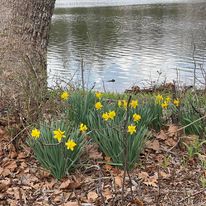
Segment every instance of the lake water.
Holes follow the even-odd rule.
[[[197,3],[198,0],[191,1],[177,0],[175,2],[185,2],[181,3],[171,4],[172,0],[128,0],[127,3],[135,4],[135,2],[140,4],[135,5],[104,7],[87,7],[90,6],[104,6],[98,4],[99,1],[92,0],[81,2],[83,0],[75,1],[67,1],[69,4],[62,4],[63,0],[57,0],[57,7],[76,7],[80,6],[82,8],[57,8],[53,17],[48,52],[48,77],[49,86],[53,86],[57,83],[65,84],[72,81],[77,84],[81,82],[81,62],[83,59],[84,77],[86,86],[90,88],[94,85],[97,90],[103,90],[103,84],[107,91],[123,91],[133,85],[148,86],[157,81],[170,81],[179,79],[183,83],[188,85],[193,84],[195,64],[198,78],[196,82],[203,81],[204,71],[206,72],[206,64],[204,60],[206,57],[206,3]],[[105,6],[112,5],[121,5],[127,1],[114,0],[108,1],[101,1]],[[107,82],[112,79],[116,82]],[[148,3],[143,5],[141,2]]]

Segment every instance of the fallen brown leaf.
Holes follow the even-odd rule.
[[[88,154],[88,156],[90,159],[97,160],[103,160],[103,156],[101,152],[98,151],[98,145],[96,144],[91,144],[86,146],[86,150]]]
[[[164,131],[162,129],[160,132],[156,137],[158,139],[162,140],[166,140],[168,137]]]
[[[158,176],[156,172],[155,174],[151,176],[146,172],[140,172],[138,175],[138,177],[142,180],[145,185],[150,186],[157,187],[158,180]]]
[[[2,176],[5,177],[9,176],[11,173],[11,171],[10,170],[6,168],[7,169],[3,169],[3,171],[1,173]]]
[[[166,140],[165,143],[167,145],[172,147],[172,146],[176,145],[177,142],[172,138],[170,138]]]
[[[0,128],[0,138],[2,138],[6,132],[5,131],[4,129]]]
[[[28,156],[23,152],[20,152],[18,155],[18,159],[24,159]]]
[[[143,172],[143,171],[139,173],[138,176],[141,180],[146,181],[148,179],[149,175],[147,172]]]
[[[115,182],[115,183],[117,186],[121,188],[122,187],[122,183],[123,179],[121,176],[116,176],[115,178],[114,176]]]
[[[146,143],[146,147],[147,149],[151,149],[155,151],[159,151],[160,147],[159,141],[157,140],[151,140],[153,141],[149,141]]]
[[[51,182],[45,182],[44,187],[46,189],[52,189],[56,182],[57,181],[52,180]]]
[[[58,188],[63,189],[69,188],[69,187],[71,183],[71,179],[70,181],[69,179],[61,183],[60,187]]]
[[[169,133],[167,133],[169,137],[176,137],[177,135],[178,126],[171,124],[170,126],[169,124],[168,132]]]
[[[106,164],[102,167],[107,171],[111,171],[113,168],[111,165],[107,164]]]
[[[13,172],[17,169],[17,165],[15,161],[8,161],[4,166],[4,168],[10,170],[12,172]]]
[[[9,180],[8,178],[4,180],[0,180],[0,192],[4,192],[8,189],[11,184],[10,178]]]
[[[143,202],[137,198],[136,198],[132,200],[131,203],[136,205],[137,206],[144,206]]]
[[[108,200],[112,198],[112,191],[108,188],[104,190],[103,194],[107,201]]]
[[[98,197],[97,193],[93,191],[89,192],[87,195],[87,199],[88,197],[89,202],[95,202],[95,201]]]
[[[159,173],[162,178],[165,179],[169,178],[171,175],[164,172],[165,171],[160,171]]]
[[[78,180],[71,182],[68,188],[69,189],[77,189],[81,187],[83,183],[84,182],[82,182]]]
[[[150,176],[147,181],[144,181],[143,183],[148,186],[157,187],[158,187],[157,182],[158,184],[158,179],[157,175],[152,175],[154,176]]]

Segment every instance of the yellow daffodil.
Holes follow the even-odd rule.
[[[110,111],[108,114],[109,118],[113,120],[116,115],[116,112],[114,111]]]
[[[168,104],[165,100],[161,105],[161,106],[163,109],[167,109],[168,108]]]
[[[102,95],[102,93],[100,92],[96,92],[95,94],[96,98],[101,99]]]
[[[60,130],[60,129],[53,131],[54,136],[55,140],[56,138],[59,143],[63,137],[64,138],[67,137],[63,134],[66,132]]]
[[[140,115],[135,113],[134,115],[133,113],[133,120],[136,122],[141,120],[141,116]]]
[[[69,96],[69,93],[67,91],[63,91],[65,92],[62,92],[61,97],[61,99],[65,101],[68,100]]]
[[[159,94],[156,96],[156,103],[161,104],[159,103],[163,101],[163,96]]]
[[[169,103],[171,100],[171,98],[169,96],[165,98],[165,102]]]
[[[108,121],[110,117],[108,113],[107,112],[102,114],[102,118],[106,121]]]
[[[73,151],[75,146],[77,145],[73,140],[69,139],[65,144],[68,150],[69,150]]]
[[[36,139],[38,139],[39,138],[41,133],[40,130],[39,130],[35,128],[31,131],[31,136],[35,138]]]
[[[118,100],[118,107],[121,107],[122,105],[122,101],[120,100]]]
[[[123,104],[123,106],[126,110],[127,106],[127,102],[128,101],[124,100],[122,102]]]
[[[180,103],[179,99],[175,99],[173,102],[176,107],[178,107]]]
[[[80,129],[80,132],[86,132],[88,130],[87,126],[82,123],[80,125],[79,131]]]
[[[131,108],[137,109],[136,108],[138,105],[138,100],[132,100],[130,104]]]
[[[95,104],[95,108],[98,110],[99,110],[104,106],[100,103],[102,102],[98,102]]]
[[[132,134],[131,135],[136,132],[136,126],[132,125],[129,125],[128,128],[128,133]]]

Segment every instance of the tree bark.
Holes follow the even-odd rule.
[[[45,91],[46,85],[46,59],[48,40],[50,23],[55,3],[55,0],[0,0],[0,101],[0,108],[2,105],[7,106],[7,109],[14,109],[19,112],[27,110],[27,116],[31,114],[36,108],[38,108]],[[8,103],[10,103],[10,107],[8,107]],[[1,108],[0,109],[0,116],[1,114]]]

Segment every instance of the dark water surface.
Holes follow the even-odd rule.
[[[160,79],[169,81],[177,79],[177,74],[182,83],[193,84],[194,68],[196,63],[198,76],[201,78],[201,68],[206,69],[206,63],[203,62],[206,57],[206,3],[186,3],[182,4],[178,4],[151,4],[131,6],[79,8],[56,9],[52,22],[52,26],[48,51],[48,62],[49,86],[54,86],[57,81],[69,82],[71,79],[76,82],[81,81],[80,63],[82,58],[84,63],[85,82],[89,88],[96,82],[96,89],[102,89],[103,81],[107,90],[114,91],[121,91],[135,84],[142,86],[148,85],[152,81],[156,81],[161,72]],[[108,83],[107,80],[115,79],[115,83]]]

